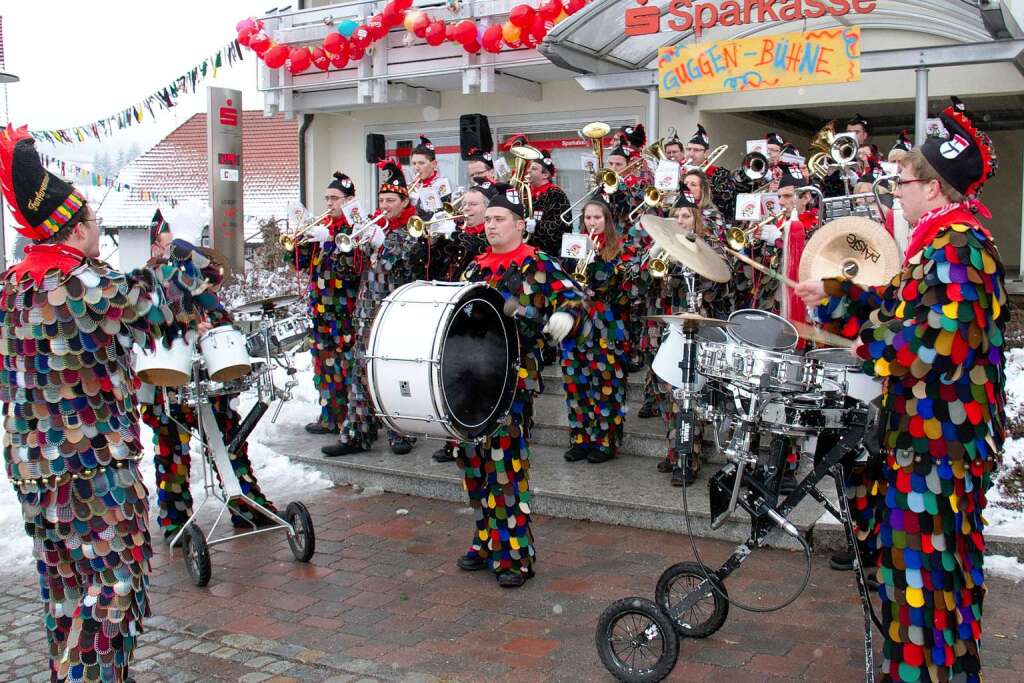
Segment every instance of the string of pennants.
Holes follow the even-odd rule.
[[[118,181],[117,177],[99,173],[45,154],[40,152],[39,156],[44,166],[73,183],[81,185],[87,184],[102,187],[107,187],[141,201],[152,202],[174,206],[179,201],[177,198],[143,189]]]
[[[98,140],[142,122],[148,118],[156,118],[158,112],[168,110],[177,105],[177,99],[183,95],[196,93],[200,82],[216,76],[218,69],[231,67],[242,60],[243,56],[237,40],[232,40],[214,53],[144,99],[114,114],[87,124],[65,128],[29,131],[37,141],[45,141],[55,144],[68,144],[83,143],[90,139]]]

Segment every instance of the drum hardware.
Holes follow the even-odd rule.
[[[234,307],[231,311],[233,315],[252,315],[265,316],[290,307],[291,305],[300,301],[300,296],[293,294],[284,294],[250,301]]]
[[[307,233],[314,227],[320,224],[331,214],[329,209],[319,216],[308,221],[301,225],[293,232],[280,235],[279,240],[280,246],[286,251],[292,251],[298,245],[305,243]]]
[[[886,284],[899,272],[900,261],[896,242],[881,224],[864,218],[848,216],[828,222],[815,232],[807,242],[799,266],[799,276],[801,280],[820,279],[842,276],[860,285],[875,286]]]
[[[727,262],[701,238],[692,232],[680,232],[676,220],[650,215],[643,215],[640,220],[640,225],[654,241],[656,247],[664,250],[670,258],[708,280],[721,283],[727,282],[731,279],[732,273]]]

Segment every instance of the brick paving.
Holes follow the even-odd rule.
[[[687,539],[680,535],[537,516],[535,527],[539,555],[538,576],[518,591],[501,591],[488,573],[461,574],[453,565],[471,537],[472,517],[467,508],[440,501],[391,494],[361,495],[346,487],[337,487],[306,498],[316,527],[317,553],[309,565],[294,563],[283,533],[245,539],[213,547],[213,579],[206,589],[194,588],[179,557],[160,547],[154,561],[152,587],[153,618],[148,620],[134,671],[138,681],[346,682],[419,681],[612,681],[597,659],[593,634],[598,615],[612,600],[629,595],[652,597],[657,578],[666,565],[692,558]],[[825,556],[814,556],[812,580],[806,593],[782,612],[758,616],[733,608],[724,627],[706,640],[684,640],[672,681],[858,681],[861,667],[861,619],[852,574],[829,571]],[[0,680],[46,681],[43,637],[33,577],[26,571],[4,575],[0,592]],[[985,683],[1019,681],[1024,667],[1024,585],[993,578],[986,606]],[[761,550],[728,583],[730,594],[744,601],[774,602],[793,587],[802,570],[802,555],[787,551]],[[708,560],[722,561],[732,547],[720,541],[699,541],[699,548]]]

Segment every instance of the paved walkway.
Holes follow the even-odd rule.
[[[612,681],[599,663],[593,643],[597,616],[612,600],[629,595],[652,596],[657,577],[667,565],[692,557],[685,536],[539,516],[534,526],[540,555],[539,576],[517,591],[502,591],[487,573],[463,574],[453,564],[471,537],[472,517],[468,509],[445,502],[392,494],[365,495],[340,486],[307,499],[316,526],[317,553],[310,565],[294,563],[283,534],[239,540],[213,548],[213,579],[206,589],[192,587],[180,558],[161,547],[154,562],[152,599],[155,617],[149,620],[134,670],[138,681],[515,681]],[[815,556],[811,584],[799,601],[779,613],[756,615],[733,609],[724,627],[707,640],[684,640],[672,681],[858,681],[862,657],[859,607],[851,574],[829,571],[826,557]],[[28,571],[0,576],[0,680],[46,680],[43,637],[33,579]],[[995,578],[986,604],[985,683],[1019,681],[1024,670],[1024,586]],[[730,594],[745,601],[778,602],[780,594],[793,589],[802,569],[802,555],[786,551],[760,551],[728,584]],[[701,553],[718,562],[729,553],[728,543],[701,540]]]

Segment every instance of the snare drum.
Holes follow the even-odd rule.
[[[143,382],[159,387],[178,387],[186,384],[191,380],[192,376],[194,345],[181,337],[176,337],[169,348],[165,347],[162,340],[157,340],[154,351],[143,349],[136,355],[135,362],[136,373]]]
[[[456,283],[416,281],[395,289],[383,302],[371,328],[367,358],[367,381],[376,411],[387,427],[401,434],[467,441],[477,441],[492,434],[510,411],[518,379],[520,345],[514,321],[503,314],[503,298],[498,291],[482,283]]]
[[[274,321],[267,332],[270,340],[270,355],[274,356],[284,354],[300,345],[309,334],[312,327],[312,322],[309,316],[301,314]],[[265,338],[263,331],[257,331],[250,334],[246,342],[246,348],[251,357],[265,357],[267,353]]]
[[[221,325],[210,330],[201,336],[199,340],[199,348],[206,366],[207,375],[213,380],[219,382],[228,382],[250,373],[251,365],[243,334],[230,325]]]
[[[658,378],[676,388],[682,388],[682,374],[679,364],[683,358],[683,333],[681,325],[672,323],[668,325],[652,365],[652,370]],[[704,326],[697,333],[698,350],[696,355],[697,361],[697,371],[696,390],[701,390],[706,382],[700,357],[700,349],[709,344],[724,344],[726,340],[726,335],[719,327]]]
[[[880,396],[882,392],[882,387],[879,381],[863,372],[860,361],[853,357],[849,349],[833,348],[823,348],[808,352],[807,357],[818,361],[822,363],[825,378],[837,382],[841,387],[845,386],[847,395],[865,404]]]
[[[810,362],[798,355],[761,349],[731,343],[721,344],[705,344],[699,350],[699,367],[705,375],[752,389],[760,388],[763,377],[767,377],[768,388],[773,391],[790,392],[808,392],[818,388],[823,377],[820,363]]]
[[[772,313],[753,309],[746,309],[733,312],[728,319],[727,335],[734,341],[740,344],[766,350],[783,352],[795,350],[799,338],[795,327],[785,319]]]

